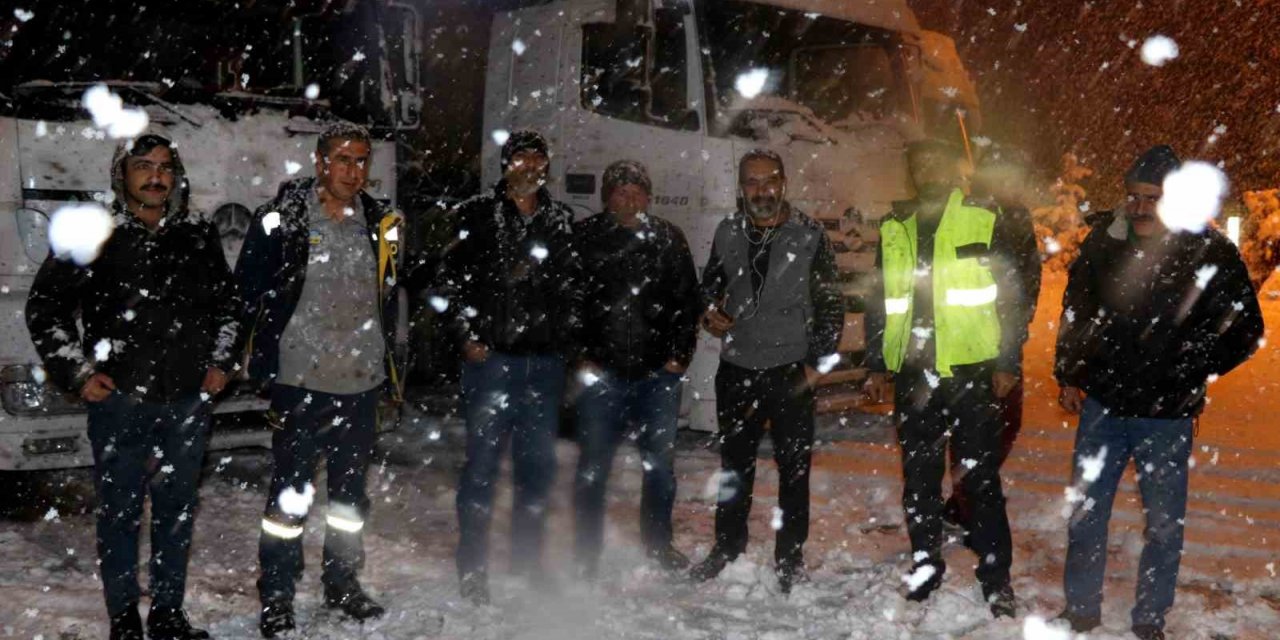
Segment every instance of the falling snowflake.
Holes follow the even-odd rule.
[[[1156,35],[1149,38],[1143,43],[1140,53],[1143,62],[1151,66],[1160,67],[1178,56],[1179,50],[1175,41],[1165,35]]]

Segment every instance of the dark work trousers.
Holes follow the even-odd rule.
[[[716,551],[734,558],[745,550],[748,540],[748,524],[759,446],[765,430],[769,430],[779,475],[778,505],[781,510],[781,525],[776,534],[775,559],[779,564],[802,562],[802,546],[808,537],[810,468],[814,435],[814,394],[805,381],[803,364],[799,362],[773,368],[758,370],[743,368],[721,360],[715,380],[718,423],[721,446],[721,474],[715,521]]]
[[[1000,419],[1003,424],[1000,441],[1000,448],[997,466],[1001,468],[1010,455],[1021,429],[1022,423],[1024,388],[1023,383],[1021,378],[1005,398],[996,398]],[[945,508],[946,517],[966,530],[971,529],[973,509],[972,500],[965,494],[963,479],[966,471],[952,446],[950,450],[950,465],[952,481],[952,489]]]
[[[459,578],[487,575],[489,534],[495,485],[498,479],[501,457],[507,442],[511,443],[514,495],[511,529],[511,565],[516,573],[531,574],[540,571],[549,493],[556,471],[555,446],[565,374],[564,359],[555,355],[514,355],[491,351],[483,362],[462,364],[463,402],[467,426],[466,457],[456,498],[460,534],[456,557]]]
[[[899,419],[898,435],[902,453],[904,484],[903,502],[915,565],[932,564],[941,569],[946,568],[941,556],[944,505],[942,497],[942,482],[946,466],[946,450],[949,444],[959,464],[965,495],[972,501],[973,511],[970,545],[979,558],[976,575],[983,587],[996,588],[1008,582],[1011,562],[1011,537],[999,471],[1001,459],[1003,424],[992,388],[992,366],[987,364],[953,367],[954,377],[940,378],[933,372],[905,369],[895,376],[895,410]]]
[[[328,499],[321,579],[325,587],[342,593],[356,584],[358,572],[364,562],[362,530],[370,506],[366,491],[366,476],[376,433],[376,415],[380,389],[355,394],[337,395],[277,384],[271,389],[274,470],[262,526],[259,553],[261,573],[258,585],[262,603],[293,602],[296,583],[304,569],[302,535],[310,504],[317,458],[322,456],[326,463]]]
[[[115,390],[106,400],[88,404],[88,432],[94,458],[95,486],[99,503],[97,511],[97,544],[108,614],[115,617],[137,604],[140,596],[137,574],[139,543],[138,536],[145,498],[149,489],[152,501],[150,570],[152,607],[180,609],[183,605],[188,558],[197,503],[199,478],[211,419],[210,404],[194,395],[167,403],[146,402]]]
[[[676,491],[674,465],[677,424],[682,376],[660,369],[640,378],[628,379],[611,370],[601,369],[597,381],[582,391],[577,400],[578,418],[577,427],[580,452],[574,486],[575,530],[575,550],[578,562],[592,569],[597,565],[603,540],[607,484],[617,449],[624,440],[632,439],[642,457],[643,481],[641,500],[641,538],[646,550],[653,552],[665,550],[672,542],[672,514]]]

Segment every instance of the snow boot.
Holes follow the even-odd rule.
[[[281,634],[292,631],[296,628],[293,606],[291,602],[277,601],[264,603],[262,608],[259,627],[262,637],[269,639],[274,638]]]
[[[998,618],[1006,617],[1013,619],[1016,615],[1016,599],[1011,583],[1006,582],[990,588],[984,585],[983,589],[984,597],[990,607],[993,617]]]
[[[159,608],[152,607],[147,619],[147,634],[150,640],[207,640],[212,636],[204,630],[192,627],[183,609]]]
[[[110,621],[110,640],[144,640],[142,621],[135,604],[131,605],[122,613],[112,617]]]
[[[360,622],[380,617],[385,614],[385,609],[366,594],[358,583],[353,583],[340,587],[331,587],[326,585],[324,591],[325,607],[332,609],[337,609],[347,617]]]
[[[913,576],[924,567],[929,566],[936,570],[926,579],[913,587],[909,584],[909,590],[906,596],[907,601],[922,602],[928,599],[934,591],[940,587],[947,566],[941,562],[924,561],[916,564],[913,568],[912,574]]]
[[[1131,629],[1132,633],[1140,640],[1165,640],[1165,635],[1161,627],[1153,625],[1134,625]]]
[[[661,566],[663,570],[670,572],[677,572],[686,570],[691,565],[688,557],[670,545],[661,548],[651,549],[647,552],[648,557],[656,562]]]
[[[1077,633],[1088,633],[1101,625],[1101,621],[1100,617],[1094,616],[1086,616],[1074,613],[1068,609],[1059,614],[1055,619],[1067,622],[1070,626],[1071,630]]]
[[[789,595],[794,584],[805,581],[807,575],[804,565],[803,560],[785,560],[777,563],[775,570],[780,592],[784,595]]]
[[[476,606],[487,606],[490,602],[490,593],[487,575],[483,572],[470,572],[460,578],[460,591],[463,599]]]
[[[704,582],[712,579],[719,575],[723,570],[735,557],[720,549],[713,548],[710,554],[700,563],[692,568],[689,573],[690,579],[695,582]]]

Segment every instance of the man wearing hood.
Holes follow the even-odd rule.
[[[112,640],[143,639],[137,576],[139,530],[146,493],[151,493],[151,606],[147,621],[148,635],[154,639],[208,638],[208,633],[191,627],[183,611],[186,571],[197,502],[198,483],[211,417],[211,401],[223,388],[234,367],[240,333],[239,304],[216,230],[208,223],[191,218],[187,209],[188,185],[176,147],[160,135],[148,134],[118,148],[112,163],[114,229],[94,261],[81,265],[60,254],[48,257],[35,277],[26,308],[27,324],[50,381],[88,403],[88,435],[92,447],[97,498],[97,543]]]
[[[740,210],[724,218],[717,227],[701,286],[703,328],[723,342],[715,383],[721,461],[720,482],[715,519],[715,543],[709,555],[690,571],[693,581],[712,580],[746,548],[758,449],[765,431],[769,431],[779,475],[775,569],[780,591],[785,594],[805,575],[803,549],[809,530],[809,476],[814,438],[815,387],[822,371],[829,371],[838,359],[837,348],[844,319],[833,249],[822,225],[791,206],[786,199],[786,176],[782,158],[772,150],[754,149],[744,154],[739,163]]]
[[[236,265],[236,279],[245,303],[245,326],[251,330],[249,372],[252,379],[270,382],[274,470],[260,537],[260,632],[269,638],[295,628],[293,601],[303,567],[302,528],[315,491],[312,482],[318,456],[326,462],[328,496],[322,574],[325,606],[359,622],[382,615],[385,610],[363,591],[357,575],[364,562],[362,533],[369,509],[365,478],[376,435],[377,409],[384,391],[399,397],[398,378],[393,358],[395,329],[397,213],[365,192],[372,153],[372,141],[365,128],[342,122],[328,126],[319,136],[315,153],[315,177],[283,182],[275,199],[258,208]]]
[[[488,543],[493,497],[503,446],[510,439],[514,487],[511,558],[513,571],[545,586],[548,575],[541,559],[549,491],[556,467],[554,447],[567,360],[575,359],[582,302],[579,259],[574,247],[571,210],[552,199],[545,186],[549,172],[549,150],[546,141],[534,131],[513,132],[501,150],[503,178],[490,193],[473,198],[457,206],[457,237],[446,251],[440,285],[462,347],[462,395],[467,429],[466,458],[456,498],[460,532],[456,563],[463,597],[476,604],[488,603]]]
[[[1091,229],[1069,271],[1055,358],[1055,376],[1061,388],[1060,403],[1068,412],[1080,415],[1073,459],[1074,512],[1068,525],[1069,544],[1064,575],[1066,609],[1061,616],[1078,633],[1099,627],[1107,549],[1107,528],[1117,487],[1130,458],[1134,459],[1146,522],[1131,620],[1133,633],[1143,640],[1162,639],[1166,613],[1172,607],[1182,551],[1187,501],[1189,459],[1198,417],[1204,407],[1207,384],[1247,360],[1263,335],[1263,319],[1247,271],[1233,243],[1211,226],[1197,232],[1168,230],[1157,213],[1166,177],[1181,164],[1171,147],[1160,145],[1139,156],[1125,177],[1126,200],[1118,211],[1099,213],[1089,219]]]
[[[951,448],[966,496],[972,505],[968,539],[978,561],[975,572],[990,610],[995,617],[1014,617],[1017,607],[1010,577],[1012,542],[1000,475],[1003,428],[998,402],[1016,388],[1021,372],[1021,354],[1034,304],[1033,294],[1039,266],[1030,217],[997,215],[993,204],[968,198],[961,189],[965,159],[961,149],[945,141],[925,140],[909,144],[907,158],[916,198],[897,202],[881,222],[876,264],[879,275],[866,314],[870,395],[878,402],[886,395],[890,374],[894,381],[893,398],[903,465],[903,503],[913,562],[906,598],[924,602],[941,585],[946,566],[942,556],[944,504],[941,491],[947,447]]]

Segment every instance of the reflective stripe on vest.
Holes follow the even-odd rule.
[[[932,275],[934,314],[935,367],[940,375],[950,378],[953,366],[977,363],[993,359],[999,354],[1000,330],[996,306],[998,288],[988,265],[976,256],[957,257],[957,248],[979,245],[989,250],[996,214],[980,207],[965,205],[963,193],[957,189],[950,196],[935,236]],[[887,367],[892,371],[899,371],[905,359],[910,337],[918,240],[917,223],[915,215],[905,220],[887,219],[881,223],[882,260],[885,295],[886,326],[883,341],[883,353]]]

